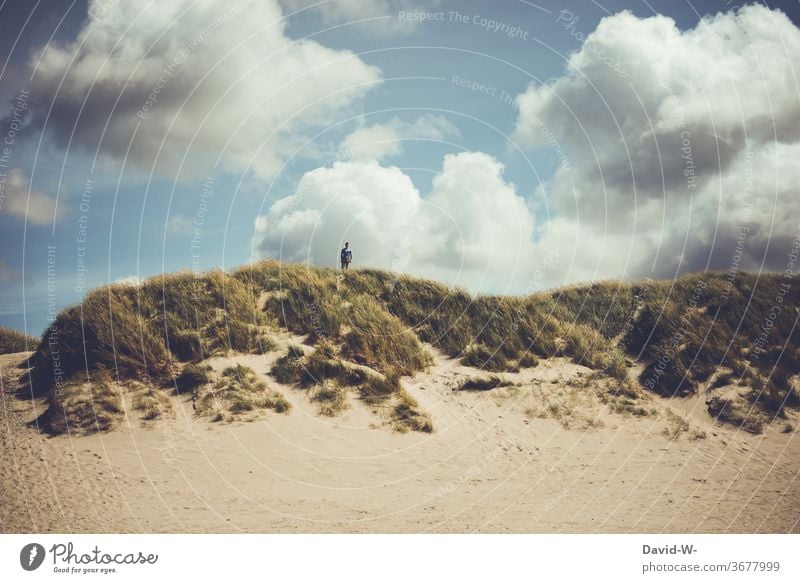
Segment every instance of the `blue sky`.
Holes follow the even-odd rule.
[[[103,1],[93,3],[8,1],[0,4],[1,97],[4,104],[3,139],[13,134],[5,162],[0,220],[0,324],[40,334],[52,310],[76,303],[93,286],[183,269],[231,268],[263,256],[334,266],[341,241],[352,240],[356,265],[370,265],[439,279],[483,293],[516,293],[590,279],[660,277],[701,269],[782,270],[796,233],[796,145],[800,140],[797,77],[790,64],[800,62],[797,2],[749,6],[728,2],[431,2],[364,0],[169,3]],[[745,225],[748,235],[744,251],[736,246]],[[148,93],[163,84],[148,110]]]

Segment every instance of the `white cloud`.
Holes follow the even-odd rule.
[[[257,255],[280,258],[287,261],[307,261],[319,265],[335,265],[342,242],[350,241],[354,251],[354,263],[359,266],[372,266],[429,277],[483,291],[522,291],[528,286],[531,275],[533,220],[522,198],[517,194],[514,185],[502,179],[503,166],[489,155],[478,151],[445,156],[441,173],[434,180],[431,195],[422,197],[408,176],[396,167],[386,167],[373,160],[337,162],[330,168],[318,168],[303,176],[294,194],[275,203],[266,215],[257,218],[254,246]]]
[[[318,14],[324,24],[329,26],[344,23],[357,23],[358,28],[364,32],[376,36],[389,34],[396,35],[408,34],[416,28],[417,22],[398,18],[398,13],[402,11],[426,10],[431,11],[430,0],[427,9],[420,8],[411,1],[403,0],[329,0],[325,1],[315,0],[280,0],[287,12],[309,8]],[[366,22],[360,23],[356,21],[371,19]]]
[[[459,136],[459,130],[443,116],[425,115],[411,123],[402,121],[398,118],[393,118],[390,122],[361,127],[345,137],[336,155],[337,160],[381,160],[387,157],[398,155],[403,151],[403,141],[424,139],[431,140],[442,140]]]
[[[140,169],[174,177],[183,163],[182,175],[203,175],[220,158],[225,171],[240,172],[250,168],[260,178],[271,179],[294,147],[304,141],[302,134],[307,128],[325,126],[333,115],[351,107],[381,78],[380,72],[349,51],[329,49],[311,40],[294,41],[285,35],[285,21],[276,0],[218,2],[214,0],[153,3],[148,0],[121,1],[108,11],[101,1],[90,3],[88,20],[74,41],[63,45],[51,42],[30,60],[36,68],[31,94],[40,123],[49,111],[47,129],[64,145],[70,143],[118,160],[124,158]]]
[[[549,148],[565,156],[549,187],[538,194],[548,196],[558,218],[541,224],[538,247],[559,249],[561,260],[549,279],[551,284],[600,277],[668,276],[677,272],[709,267],[724,270],[733,267],[784,269],[789,242],[797,233],[798,192],[800,120],[796,64],[800,61],[800,30],[782,13],[754,4],[740,10],[702,19],[695,28],[681,32],[672,19],[662,16],[641,19],[627,12],[604,18],[579,51],[571,55],[565,74],[545,86],[532,86],[519,97],[516,136],[524,144]],[[737,235],[743,228],[749,234],[741,262],[737,258]]]
[[[0,195],[0,212],[4,211],[19,218],[25,219],[30,223],[36,225],[44,225],[51,224],[58,219],[61,213],[56,211],[56,200],[44,193],[30,189],[28,180],[24,173],[21,169],[13,168],[4,176],[0,176]]]

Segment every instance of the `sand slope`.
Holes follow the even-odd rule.
[[[637,419],[610,413],[597,401],[571,388],[576,415],[568,419],[540,418],[532,414],[546,397],[569,385],[578,386],[589,370],[556,358],[510,378],[521,385],[482,393],[452,391],[460,380],[477,372],[439,355],[430,371],[404,381],[408,390],[433,417],[435,433],[394,433],[353,394],[349,409],[337,418],[321,417],[301,389],[280,386],[269,376],[264,377],[294,404],[290,415],[267,414],[251,423],[218,424],[194,417],[190,401],[172,397],[176,416],[145,427],[133,414],[114,432],[83,437],[47,437],[29,425],[43,410],[43,403],[13,397],[7,378],[24,355],[0,356],[4,382],[0,412],[0,529],[4,532],[703,532],[800,532],[800,440],[796,433],[781,433],[777,424],[758,437],[714,425],[702,409],[702,397],[671,403],[654,397],[649,405],[660,414]],[[692,439],[688,431],[673,440],[663,435],[668,407],[688,416],[696,434],[705,431],[705,439]],[[241,361],[264,375],[279,353],[262,356],[240,356],[210,361],[217,369]]]

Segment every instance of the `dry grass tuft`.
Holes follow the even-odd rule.
[[[457,390],[478,391],[485,391],[500,387],[505,387],[513,385],[512,381],[505,380],[497,375],[493,374],[486,377],[481,376],[468,378],[459,386]]]
[[[256,373],[251,368],[241,365],[225,368],[218,380],[212,385],[201,386],[195,403],[198,414],[210,417],[214,421],[229,421],[243,418],[244,414],[253,413],[263,409],[271,409],[279,413],[288,413],[292,405],[281,394],[269,388],[267,384],[259,379]]]
[[[176,393],[181,394],[189,394],[196,393],[200,387],[211,382],[212,378],[211,372],[212,368],[207,365],[202,365],[190,363],[184,366],[180,374],[176,377],[175,381]]]
[[[417,401],[404,390],[400,389],[396,394],[399,402],[393,407],[391,417],[391,426],[397,431],[403,433],[410,431],[415,431],[427,433],[433,433],[433,424],[428,414],[422,411],[419,407]]]
[[[360,386],[360,395],[365,402],[371,405],[381,404],[394,395],[399,394],[402,389],[400,381],[400,375],[390,370],[385,377],[374,375],[370,375]]]
[[[164,391],[145,384],[134,381],[128,385],[132,393],[132,408],[139,412],[140,418],[144,421],[152,421],[173,415],[174,413],[171,401]]]
[[[311,391],[310,400],[318,405],[319,414],[330,417],[335,417],[350,407],[347,401],[347,389],[331,381],[326,381]]]
[[[277,360],[270,371],[274,378],[280,383],[290,385],[297,385],[303,388],[311,387],[329,381],[334,381],[344,385],[354,386],[366,380],[367,374],[364,370],[345,363],[337,357],[331,355],[329,351],[319,349],[305,357],[301,351],[290,348],[289,352]]]
[[[524,412],[527,417],[532,418],[545,419],[549,418],[557,421],[564,430],[590,430],[599,428],[604,426],[604,422],[600,419],[596,396],[591,391],[587,391],[582,387],[571,386],[565,383],[559,382],[545,391],[540,384],[535,389],[535,393]]]
[[[674,441],[685,435],[691,440],[705,439],[707,435],[704,431],[694,427],[690,423],[686,418],[676,414],[672,409],[667,409],[666,414],[666,424],[662,431],[663,435]]]
[[[656,416],[658,411],[653,407],[648,407],[648,400],[635,383],[628,378],[624,381],[617,381],[613,383],[599,382],[596,388],[596,392],[601,402],[607,405],[610,412],[624,416],[633,416],[637,417]]]
[[[753,434],[762,434],[764,418],[763,414],[750,403],[747,399],[740,397],[734,397],[726,398],[719,396],[714,396],[706,402],[709,414],[716,421],[720,423],[724,423]]]
[[[48,398],[48,407],[43,420],[48,431],[55,434],[66,433],[77,435],[111,430],[125,416],[121,390],[106,369],[101,368],[94,372],[88,381],[72,380],[51,393]]]

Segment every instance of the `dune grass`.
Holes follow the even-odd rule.
[[[553,419],[565,430],[594,430],[604,426],[604,422],[599,416],[599,409],[597,405],[597,399],[593,392],[585,390],[584,386],[578,386],[559,381],[559,382],[546,388],[542,384],[538,385],[524,412],[526,416],[532,419]]]
[[[800,368],[800,353],[797,349],[800,331],[794,324],[794,316],[786,314],[786,306],[795,316],[800,300],[797,276],[785,277],[781,274],[745,274],[698,273],[683,276],[673,281],[647,281],[631,284],[607,282],[553,291],[553,296],[576,322],[588,325],[615,342],[621,351],[646,365],[638,380],[645,389],[667,397],[690,395],[719,371],[731,371],[730,376],[742,379],[749,388],[743,401],[728,404],[716,401],[709,411],[717,420],[754,432],[759,430],[759,419],[782,416],[784,409],[800,407],[796,373]],[[613,360],[609,364],[621,374],[624,363]],[[589,358],[586,365],[596,368],[605,364]],[[753,409],[749,415],[744,415],[743,409]],[[775,317],[777,305],[782,317]]]
[[[471,377],[467,379],[459,385],[458,390],[465,391],[485,391],[500,387],[510,386],[514,384],[511,381],[505,380],[497,375],[493,374],[492,375]]]
[[[337,416],[349,407],[347,400],[347,395],[346,388],[332,381],[325,381],[312,390],[310,400],[318,405],[318,411],[320,415],[331,417]]]
[[[362,295],[355,299],[347,312],[347,322],[350,329],[343,338],[342,354],[345,358],[368,366],[382,372],[392,369],[402,374],[411,374],[416,371],[424,369],[432,364],[432,358],[424,349],[417,338],[398,318],[387,311],[385,307],[372,297],[367,295]]]
[[[259,379],[254,370],[244,365],[237,365],[223,370],[219,378],[212,384],[200,385],[196,400],[196,410],[198,414],[209,417],[213,421],[230,421],[242,419],[245,415],[254,413],[260,410],[271,409],[278,413],[288,413],[292,406],[279,391],[271,390],[266,383]]]
[[[264,311],[282,326],[298,334],[308,334],[313,342],[326,341],[339,347],[343,358],[369,366],[382,373],[392,367],[406,375],[425,368],[433,362],[414,333],[380,301],[373,294],[375,281],[366,274],[353,274],[344,281],[337,280],[335,271],[322,268],[311,268],[300,265],[280,265],[269,260],[236,271],[233,275],[252,289],[255,295],[266,295]]]
[[[763,432],[763,426],[765,418],[764,414],[751,403],[748,399],[740,397],[729,397],[713,396],[707,403],[708,412],[715,421],[730,425],[735,428],[754,434],[759,434]]]
[[[684,436],[691,440],[705,439],[707,435],[705,432],[691,425],[686,417],[678,415],[672,409],[667,409],[666,414],[665,424],[662,430],[662,434],[666,437],[672,440],[677,440]]]
[[[318,406],[318,411],[321,415],[335,417],[350,406],[347,401],[347,389],[355,389],[363,402],[381,414],[388,410],[388,424],[398,432],[416,431],[433,432],[433,425],[429,416],[419,408],[418,403],[402,388],[400,372],[392,367],[383,374],[369,372],[342,361],[331,344],[323,343],[316,351],[307,355],[298,347],[290,346],[286,354],[277,360],[271,370],[272,376],[283,384],[294,385],[309,391],[309,399]]]
[[[384,377],[373,375],[368,377],[360,386],[359,391],[362,398],[368,404],[375,405],[383,403],[391,397],[398,394],[402,391],[402,387],[399,374],[393,371],[389,371]]]
[[[352,271],[346,278],[333,269],[264,261],[225,273],[218,270],[200,274],[185,272],[154,277],[137,286],[116,284],[91,291],[80,305],[64,309],[44,334],[29,362],[33,394],[48,395],[59,385],[81,380],[102,368],[124,383],[130,379],[159,387],[168,382],[195,384],[188,376],[177,381],[185,363],[198,363],[210,356],[232,352],[260,353],[276,349],[269,330],[277,326],[305,335],[318,350],[312,355],[284,355],[271,371],[278,382],[313,387],[329,379],[342,385],[356,387],[371,400],[390,389],[348,362],[361,364],[386,375],[411,375],[432,363],[424,341],[471,367],[491,373],[512,372],[537,365],[540,359],[561,356],[593,369],[601,376],[626,382],[630,369],[625,359],[644,364],[637,383],[646,390],[668,397],[693,394],[720,370],[730,371],[746,385],[748,403],[767,419],[782,418],[784,409],[800,407],[796,373],[800,368],[800,328],[792,326],[800,299],[796,278],[774,274],[690,274],[671,281],[601,282],[536,293],[525,297],[475,295],[439,283],[370,269]],[[634,412],[637,405],[616,399],[613,405]],[[774,306],[782,306],[780,317],[774,317]]]
[[[175,385],[176,393],[181,394],[190,394],[195,393],[202,386],[212,381],[211,367],[207,365],[202,365],[190,363],[185,365],[179,374],[175,377]]]
[[[277,360],[270,371],[274,378],[282,384],[297,385],[303,388],[311,387],[329,381],[334,381],[344,385],[356,386],[367,378],[367,373],[359,368],[347,365],[338,357],[319,349],[306,356],[301,352],[290,348],[288,353]]]
[[[605,404],[610,412],[628,417],[631,416],[638,417],[657,416],[657,410],[649,403],[647,398],[635,384],[629,379],[625,381],[615,381],[615,383],[601,383],[597,385],[596,392],[601,402]]]
[[[100,367],[87,379],[74,379],[60,386],[48,396],[48,408],[42,419],[45,429],[54,434],[68,433],[74,435],[86,434],[111,430],[120,422],[124,415],[124,409],[121,389],[106,369]]]
[[[172,416],[174,412],[171,402],[164,390],[143,383],[133,382],[128,385],[128,390],[132,391],[131,404],[133,409],[138,412],[141,420],[146,422],[153,421],[167,417]]]
[[[163,340],[152,328],[146,319],[136,308],[135,287],[123,285],[113,285],[97,289],[89,293],[81,305],[68,308],[62,311],[51,326],[45,331],[42,340],[33,356],[29,360],[31,380],[34,393],[47,392],[56,385],[101,369],[112,371],[115,378],[144,380],[163,377],[170,368],[170,355]]]
[[[402,389],[396,393],[398,402],[393,406],[391,414],[391,425],[393,429],[401,433],[412,431],[427,433],[432,433],[434,429],[433,424],[428,414],[421,410],[416,400],[404,390]]]
[[[40,340],[22,332],[6,327],[0,326],[0,354],[8,354],[35,350]]]
[[[118,284],[101,287],[89,293],[80,305],[64,309],[47,330],[30,362],[34,388],[46,392],[58,381],[68,380],[79,373],[94,370],[101,366],[114,372],[120,379],[151,379],[156,382],[166,379],[177,361],[198,361],[210,356],[231,351],[258,352],[271,350],[273,345],[267,331],[267,317],[255,308],[255,300],[239,280],[218,270],[202,274],[184,272],[154,277],[137,286]]]

